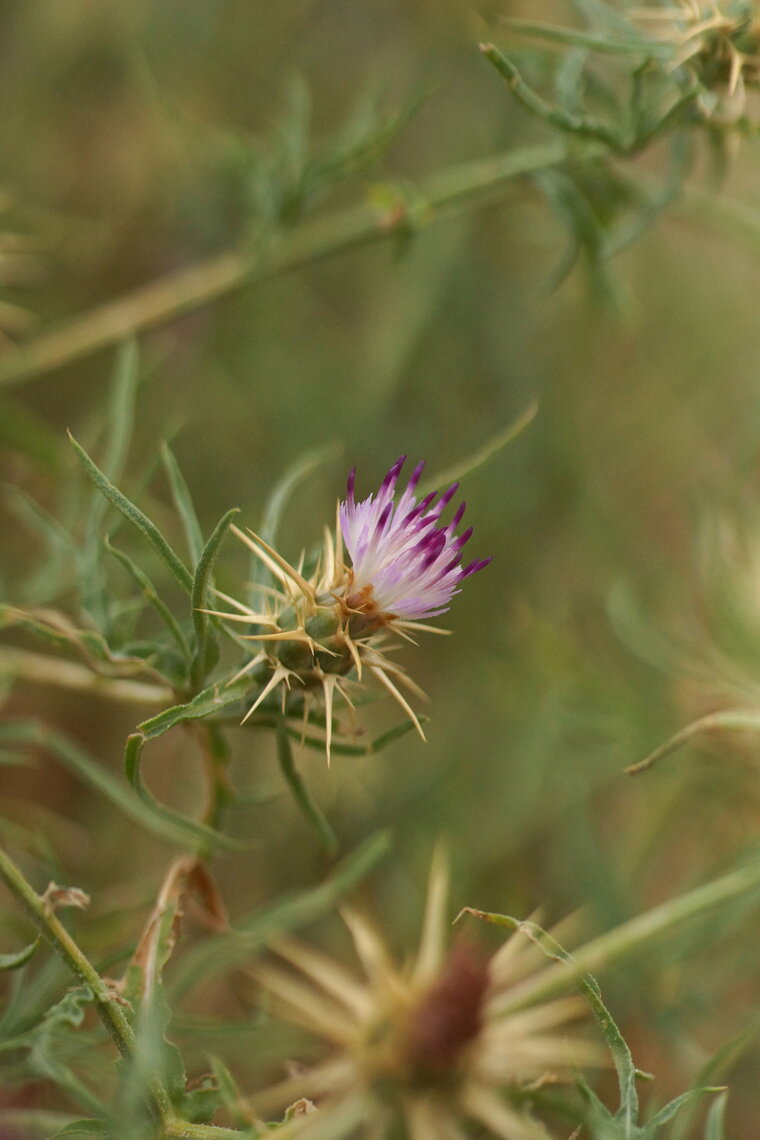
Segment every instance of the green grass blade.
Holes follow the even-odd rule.
[[[675,1098],[658,1111],[647,1123],[643,1131],[642,1140],[653,1140],[658,1130],[665,1124],[669,1122],[684,1105],[696,1098],[707,1093],[723,1091],[716,1088],[697,1088],[688,1091]]]
[[[278,758],[281,770],[293,797],[302,813],[316,833],[328,857],[332,860],[336,855],[340,845],[334,831],[327,818],[311,795],[295,764],[285,721],[281,716],[277,722],[276,734]]]
[[[366,744],[350,744],[331,738],[331,753],[335,755],[356,756],[365,756],[377,754],[394,741],[416,730],[412,721],[404,720]],[[304,746],[324,754],[325,750],[325,738],[306,734],[301,727],[286,724],[285,728],[289,738],[297,741]],[[279,719],[275,717],[263,712],[263,715],[255,714],[250,723],[261,726],[276,727]],[[423,726],[430,718],[419,715],[418,719]],[[314,723],[310,716],[309,723]]]
[[[636,1070],[630,1050],[613,1018],[603,1002],[598,984],[591,974],[583,973],[577,979],[577,983],[590,1005],[613,1059],[618,1079],[621,1104],[615,1119],[623,1122],[627,1130],[624,1135],[632,1135],[638,1116],[638,1097],[636,1087]],[[549,960],[571,967],[576,963],[574,957],[567,951],[546,931],[536,923],[490,912],[475,911],[466,907],[466,912],[486,921],[525,934]]]

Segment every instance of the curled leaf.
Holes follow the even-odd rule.
[[[51,881],[42,896],[42,900],[46,908],[50,912],[62,907],[75,907],[86,910],[90,903],[90,898],[82,889],[75,887],[63,887]]]
[[[0,971],[13,970],[22,967],[31,959],[38,949],[40,939],[38,936],[33,942],[21,950],[14,953],[0,954]]]

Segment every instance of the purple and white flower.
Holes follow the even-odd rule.
[[[465,566],[461,566],[462,550],[472,534],[472,528],[456,534],[465,510],[462,502],[448,524],[440,524],[441,515],[459,487],[456,482],[439,496],[435,491],[418,500],[415,491],[425,463],[416,466],[403,493],[396,499],[396,487],[406,456],[402,456],[388,471],[377,493],[357,503],[354,496],[355,468],[349,473],[346,500],[340,505],[340,522],[343,539],[352,563],[345,600],[349,608],[367,614],[376,614],[388,621],[396,617],[407,622],[430,618],[445,612],[464,579],[486,566],[491,558],[474,560]]]

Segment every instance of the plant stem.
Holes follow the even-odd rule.
[[[0,874],[11,891],[27,910],[35,924],[76,977],[92,992],[97,1011],[122,1056],[134,1062],[136,1056],[136,1039],[134,1031],[117,996],[106,984],[69,933],[57,918],[53,909],[32,887],[10,857],[0,847]],[[174,1121],[174,1112],[168,1096],[160,1081],[148,1075],[147,1082],[155,1115],[165,1128]]]
[[[462,210],[477,208],[495,200],[514,179],[562,163],[568,151],[564,143],[550,143],[463,164],[436,173],[421,184],[416,197],[421,206],[410,209],[400,194],[397,208],[389,212],[363,204],[332,215],[316,217],[283,234],[277,246],[264,252],[247,246],[220,253],[200,263],[176,271],[90,311],[3,354],[0,364],[0,385],[10,385],[57,368],[119,342],[140,331],[159,326],[211,302],[232,291],[330,255],[392,236],[419,223],[427,224]]]
[[[573,953],[571,961],[551,968],[515,987],[512,1000],[508,1008],[510,1012],[553,996],[589,972],[593,972],[625,957],[684,921],[700,915],[717,906],[757,890],[760,886],[760,857],[751,862],[709,883],[705,884],[631,919],[612,930],[594,939]]]
[[[165,1126],[165,1136],[182,1140],[228,1140],[232,1137],[236,1137],[240,1140],[247,1134],[234,1129],[230,1129],[219,1126],[198,1124],[179,1120],[174,1120]]]
[[[10,676],[36,684],[51,685],[97,697],[124,702],[152,705],[165,705],[171,703],[174,696],[170,687],[124,678],[109,678],[96,673],[85,665],[59,658],[13,647],[3,646],[0,650],[0,676]]]
[[[310,794],[296,767],[284,718],[279,717],[277,723],[277,748],[280,767],[297,805],[316,832],[329,858],[334,859],[338,852],[338,840],[329,822]]]
[[[201,822],[217,830],[221,830],[223,811],[234,799],[234,793],[229,781],[228,770],[230,756],[228,745],[220,727],[212,722],[202,720],[188,723],[194,732],[199,743],[203,760],[206,786],[206,803]]]

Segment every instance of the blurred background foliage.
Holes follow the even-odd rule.
[[[279,0],[131,0],[28,0],[2,5],[0,315],[6,350],[135,287],[232,247],[265,249],[274,226],[299,226],[301,214],[376,202],[378,210],[411,209],[415,221],[380,240],[270,276],[144,334],[136,424],[120,484],[173,535],[179,533],[155,453],[170,438],[207,533],[230,505],[255,529],[274,484],[304,452],[335,443],[336,455],[302,486],[287,512],[281,543],[287,557],[318,540],[352,464],[366,494],[400,453],[427,458],[431,475],[456,464],[538,400],[540,413],[518,439],[465,481],[475,553],[495,560],[458,598],[445,622],[455,635],[404,649],[405,666],[431,696],[427,748],[409,734],[377,758],[302,756],[304,770],[347,851],[377,828],[392,828],[395,850],[365,887],[399,948],[415,936],[432,842],[447,836],[455,870],[454,904],[527,915],[540,905],[545,924],[579,908],[591,934],[730,867],[755,843],[760,803],[755,739],[714,735],[634,783],[621,773],[683,723],[712,709],[757,701],[760,675],[760,404],[758,148],[754,138],[733,139],[719,188],[708,133],[695,142],[688,195],[601,268],[585,249],[568,274],[557,274],[572,240],[559,178],[514,180],[497,195],[427,225],[418,185],[438,169],[556,139],[556,132],[516,103],[476,45],[514,46],[504,15],[569,22],[567,6],[435,0]],[[697,922],[602,980],[641,1068],[655,1072],[658,1103],[686,1087],[712,1052],[756,1023],[757,917],[746,905]],[[98,459],[114,359],[107,349],[0,388],[2,597],[17,604],[66,604],[74,589],[61,543],[62,603],[40,570],[40,511],[74,527],[89,489],[64,433],[68,427]],[[165,844],[118,817],[41,748],[28,766],[3,768],[2,838],[22,846],[37,877],[77,883],[93,897],[86,937],[96,958],[135,940],[169,854]],[[235,785],[251,794],[230,813],[231,831],[256,843],[252,852],[219,856],[214,869],[233,918],[321,875],[321,855],[281,785],[268,734],[231,731]],[[148,712],[28,683],[7,696],[6,716],[34,716],[72,736],[118,776],[124,737]],[[273,1048],[241,976],[184,1011],[187,1034],[205,1017],[234,1022],[214,1045],[247,1086],[250,1058]],[[193,743],[177,732],[145,755],[147,779],[161,799],[192,812],[200,783]],[[757,1115],[757,1046],[750,1045],[730,1076],[729,1135],[749,1136]],[[673,159],[660,144],[619,167],[622,199],[628,175],[664,184]],[[610,169],[583,168],[589,202],[612,208]],[[244,562],[230,542],[216,567],[219,584],[234,594]],[[535,40],[515,49],[537,86],[550,74]],[[57,1097],[43,1081],[22,1092],[28,1101],[55,1109]],[[382,702],[366,714],[373,733],[395,719]],[[108,572],[117,595],[127,581],[115,561]],[[6,930],[23,927],[7,899]],[[33,644],[11,631],[7,644]]]

